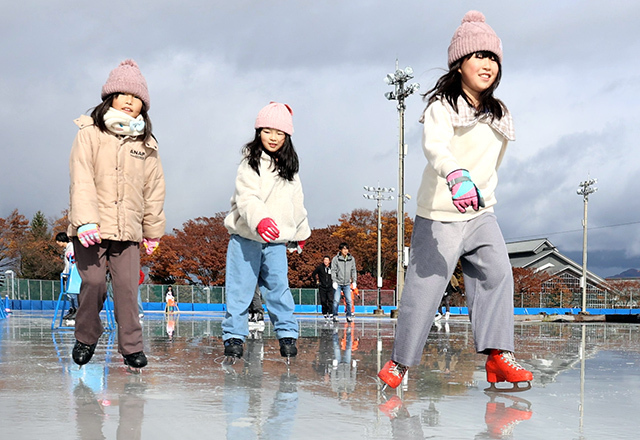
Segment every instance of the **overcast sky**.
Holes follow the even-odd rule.
[[[400,67],[412,66],[424,93],[446,69],[447,46],[464,13],[471,9],[480,9],[504,43],[503,80],[496,94],[513,111],[517,140],[510,145],[499,173],[497,214],[507,241],[546,237],[563,252],[581,264],[583,202],[576,192],[580,181],[596,177],[598,190],[589,201],[589,269],[604,277],[632,268],[640,269],[640,202],[637,193],[640,163],[638,105],[640,90],[640,1],[610,1],[540,0],[535,2],[479,1],[245,1],[141,1],[77,2],[53,0],[3,1],[0,22],[0,134],[1,138],[0,217],[6,217],[16,208],[30,219],[38,209],[53,218],[68,206],[68,156],[77,128],[71,121],[100,102],[100,90],[110,71],[124,58],[135,58],[147,80],[151,99],[150,113],[166,173],[168,230],[180,227],[186,220],[228,210],[242,145],[251,139],[257,111],[271,100],[289,103],[294,111],[294,143],[301,159],[301,175],[312,228],[337,223],[340,215],[356,208],[375,209],[375,202],[363,198],[363,185],[398,187],[398,116],[395,104],[383,97],[391,88],[382,81],[399,60]],[[422,125],[417,122],[426,104],[415,94],[406,101],[406,194],[416,195],[425,161],[420,145]],[[415,197],[406,204],[406,211],[414,217]],[[396,202],[384,202],[383,209],[396,210]]]

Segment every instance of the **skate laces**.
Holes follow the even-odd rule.
[[[224,342],[224,346],[239,345],[243,345],[243,341],[239,339],[235,338],[232,338],[225,341]]]
[[[408,367],[401,364],[394,362],[396,361],[391,361],[391,363],[388,370],[389,373],[400,378],[403,378],[405,374],[408,369]]]
[[[280,344],[283,345],[295,345],[295,343],[296,339],[292,338],[284,338],[280,339]]]
[[[499,356],[510,368],[517,370],[524,370],[524,369],[515,359],[515,357],[513,353],[508,351],[502,351]]]

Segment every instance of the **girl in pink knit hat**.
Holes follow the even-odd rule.
[[[423,350],[439,304],[459,260],[462,266],[468,308],[477,352],[487,354],[486,371],[490,391],[497,391],[495,383],[510,382],[513,386],[507,391],[522,391],[531,387],[532,374],[517,363],[514,356],[513,278],[507,249],[493,210],[496,203],[497,170],[505,154],[508,141],[515,139],[511,116],[505,105],[492,95],[501,80],[502,43],[481,12],[470,11],[464,16],[451,41],[448,52],[449,69],[424,96],[428,104],[421,119],[424,124],[423,147],[427,161],[417,199],[418,208],[413,230],[410,259],[399,309],[399,316],[392,356],[378,375],[385,385],[394,388],[400,384],[409,368],[420,363]]]
[[[165,216],[163,207],[165,195],[164,175],[148,113],[150,102],[146,81],[134,60],[124,60],[110,74],[101,92],[102,102],[93,109],[90,116],[83,115],[74,121],[79,129],[71,150],[70,163],[70,199],[68,235],[73,238],[77,267],[82,280],[75,326],[76,342],[72,352],[73,360],[81,366],[89,362],[93,355],[103,328],[99,315],[107,295],[106,277],[107,263],[112,277],[115,315],[118,326],[118,351],[123,355],[125,364],[136,373],[148,363],[143,348],[142,330],[138,315],[137,291],[140,266],[140,243],[150,255],[158,245],[165,229]]]
[[[292,110],[287,104],[272,102],[259,111],[254,126],[255,130],[254,139],[244,146],[242,160],[238,168],[234,194],[231,199],[231,208],[225,220],[225,225],[231,235],[227,253],[225,291],[226,295],[226,313],[222,326],[226,363],[232,363],[243,355],[243,343],[248,334],[248,310],[253,298],[256,285],[260,288],[275,332],[280,344],[280,354],[288,359],[297,355],[298,325],[293,313],[295,305],[288,284],[287,250],[301,252],[310,233],[300,180],[298,174],[299,167],[298,156],[290,139],[293,133]]]

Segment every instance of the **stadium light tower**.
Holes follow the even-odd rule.
[[[394,192],[395,188],[387,188],[385,187],[381,188],[378,184],[378,187],[364,186],[365,190],[373,194],[363,194],[364,198],[377,201],[377,310],[373,314],[384,314],[381,307],[381,289],[382,285],[381,268],[381,235],[382,231],[381,214],[381,205],[382,201],[395,199],[392,195],[385,195],[384,193]]]
[[[389,100],[393,100],[397,101],[397,108],[399,115],[399,143],[398,147],[399,157],[398,188],[397,198],[398,202],[397,215],[397,271],[396,294],[398,300],[400,299],[404,285],[404,216],[404,205],[405,201],[404,190],[404,159],[406,155],[406,146],[404,140],[404,116],[406,107],[405,103],[405,99],[419,89],[419,83],[407,84],[409,80],[413,79],[413,69],[407,66],[404,70],[398,69],[398,60],[396,60],[396,69],[394,73],[388,73],[384,80],[389,85],[394,86],[394,90],[390,92],[385,93],[385,97]]]
[[[577,194],[583,196],[584,205],[583,222],[583,247],[582,270],[582,300],[581,311],[586,313],[586,302],[587,280],[587,211],[589,195],[597,191],[597,187],[590,187],[597,183],[597,179],[589,179],[589,180],[581,182],[577,191]]]

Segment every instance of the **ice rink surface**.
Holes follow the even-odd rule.
[[[51,313],[19,311],[0,323],[0,431],[2,439],[155,439],[305,439],[468,439],[491,438],[535,439],[637,439],[640,426],[640,328],[635,324],[516,323],[516,358],[534,374],[533,389],[518,393],[487,394],[483,355],[475,354],[470,326],[466,317],[455,317],[432,328],[421,366],[409,369],[407,384],[380,395],[376,373],[390,356],[396,322],[387,317],[357,316],[355,322],[326,323],[322,317],[298,315],[300,325],[299,354],[288,366],[280,356],[278,343],[268,320],[264,331],[253,330],[245,345],[245,357],[230,368],[222,368],[221,314],[146,314],[144,320],[145,351],[150,363],[139,376],[127,372],[117,351],[114,333],[103,333],[92,361],[80,370],[69,357],[74,341],[72,330],[51,330]]]

